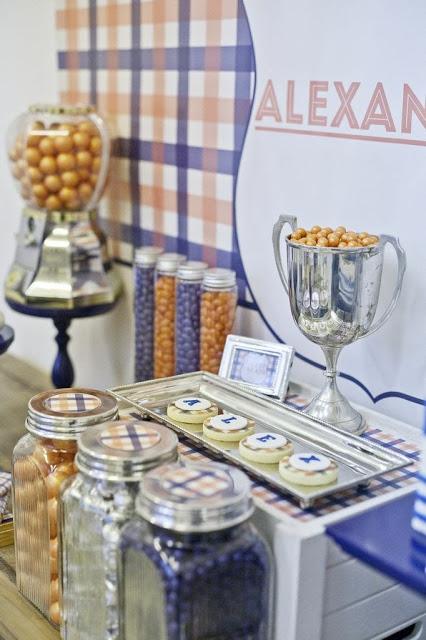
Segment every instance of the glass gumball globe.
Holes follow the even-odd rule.
[[[10,127],[7,136],[7,148],[11,171],[20,194],[29,207],[50,211],[90,211],[96,206],[104,189],[107,176],[110,152],[110,140],[105,121],[89,106],[65,106],[33,105],[24,113],[17,117]]]

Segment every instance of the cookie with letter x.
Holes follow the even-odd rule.
[[[194,396],[195,397],[185,397],[176,400],[168,406],[167,411],[168,417],[179,422],[191,424],[201,424],[208,418],[217,415],[219,411],[218,407],[207,399]]]
[[[279,468],[279,472],[283,479],[295,484],[307,486],[315,486],[326,485],[336,481],[338,474],[338,465],[326,456],[318,453],[310,452],[302,452],[283,459],[280,463]]]

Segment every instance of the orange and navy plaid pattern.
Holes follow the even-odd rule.
[[[130,421],[121,421],[112,426],[108,427],[100,434],[99,439],[102,444],[110,448],[126,451],[142,451],[152,447],[160,442],[161,436],[155,428],[145,426],[137,423],[135,420]]]
[[[176,470],[169,474],[162,477],[162,482],[163,488],[167,490],[172,495],[185,499],[191,500],[199,498],[212,498],[232,489],[232,485],[229,477],[226,472],[219,470],[215,470],[200,468],[183,468]]]
[[[58,413],[65,412],[85,412],[94,410],[101,406],[102,403],[100,399],[93,395],[82,393],[63,393],[61,394],[56,394],[49,397],[44,401],[44,405],[49,409]]]
[[[9,501],[9,496],[11,488],[11,474],[7,472],[0,472],[0,522],[1,522],[5,514],[8,507]]]
[[[60,89],[59,99],[65,103],[92,103],[107,117],[115,137],[108,192],[102,203],[102,214],[114,246],[114,256],[126,262],[132,261],[134,246],[152,244],[186,254],[192,259],[205,260],[212,266],[217,265],[236,269],[241,289],[244,294],[244,274],[237,251],[233,221],[234,190],[244,137],[250,114],[254,80],[254,56],[249,28],[242,0],[114,0],[59,0],[57,4],[58,58]]]

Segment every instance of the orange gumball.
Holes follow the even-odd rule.
[[[74,144],[78,149],[83,150],[88,149],[91,143],[91,139],[89,134],[87,132],[81,131],[77,131],[73,136],[73,140]]]
[[[87,151],[79,151],[76,155],[77,166],[81,169],[87,169],[91,167],[92,163],[92,155]]]
[[[78,196],[76,189],[68,187],[64,187],[60,190],[59,195],[59,197],[63,203],[68,203],[76,200]]]
[[[64,186],[69,187],[74,187],[79,183],[80,179],[79,175],[77,171],[73,170],[74,171],[68,171],[64,172],[61,176]]]
[[[47,136],[43,138],[42,138],[39,145],[39,149],[43,155],[47,155],[50,156],[54,154],[56,152],[54,142],[51,136]]]
[[[40,183],[38,184],[33,185],[33,193],[36,198],[42,200],[46,198],[49,194],[48,195],[48,191],[46,188],[43,184]]]
[[[30,180],[32,184],[40,183],[43,180],[44,176],[40,170],[36,167],[29,167],[27,172],[28,174],[29,180]]]
[[[79,185],[78,190],[78,194],[82,201],[86,202],[91,198],[93,191],[91,184],[87,182],[84,182]]]
[[[62,183],[60,178],[56,175],[49,175],[44,179],[44,184],[48,191],[54,193],[59,192],[62,187]]]
[[[76,165],[76,161],[74,155],[70,153],[60,153],[57,157],[57,165],[60,171],[64,172],[73,170]]]
[[[46,156],[41,159],[39,166],[40,170],[45,174],[52,174],[56,173],[57,169],[57,165],[56,160],[53,156]]]
[[[98,136],[94,136],[91,138],[90,145],[90,150],[94,155],[98,155],[101,153],[102,147],[102,142],[100,137]]]
[[[52,211],[59,210],[61,209],[61,201],[58,197],[57,195],[50,195],[46,200],[45,205],[48,209]]]
[[[34,147],[30,147],[28,148],[27,148],[24,155],[27,162],[29,166],[38,166],[42,157],[38,149]]]
[[[59,135],[54,138],[54,142],[55,148],[58,153],[66,153],[72,150],[74,145],[72,136],[68,134],[63,135]]]

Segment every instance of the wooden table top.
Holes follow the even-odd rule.
[[[59,640],[59,634],[41,614],[22,596],[18,593],[15,582],[15,569],[14,546],[0,548],[0,640]]]

